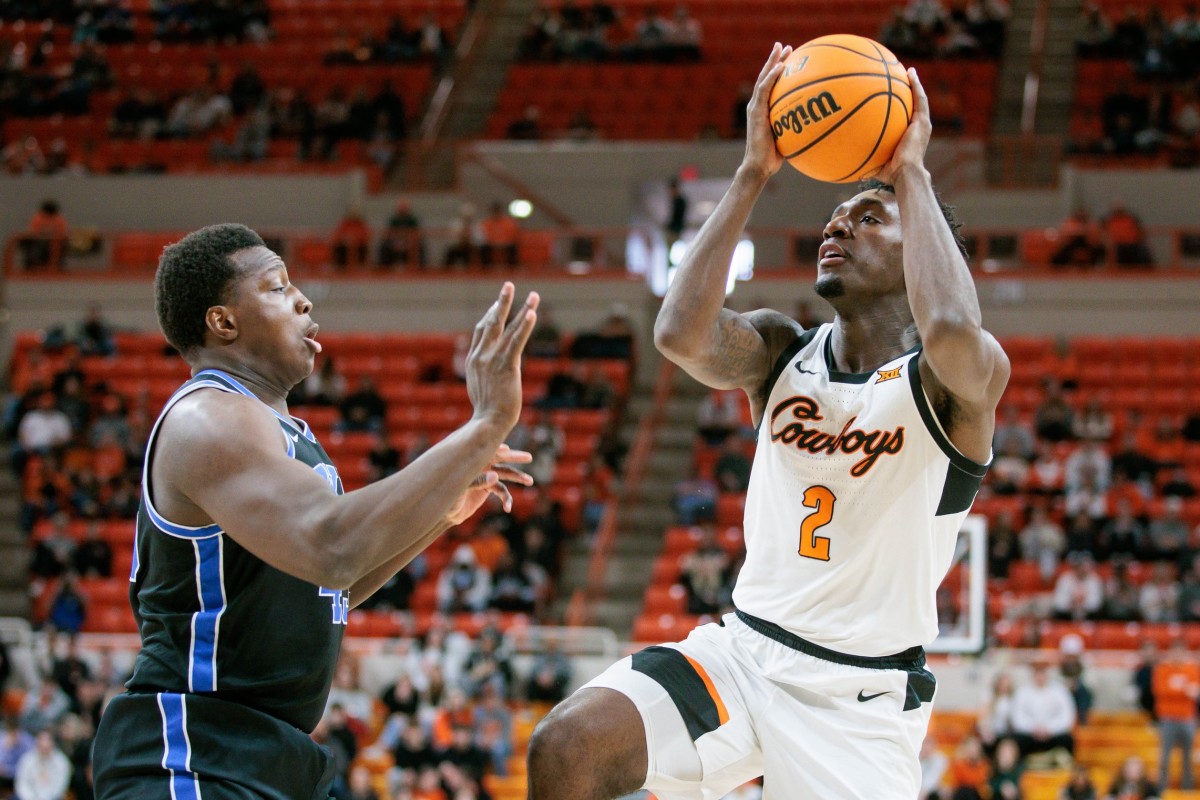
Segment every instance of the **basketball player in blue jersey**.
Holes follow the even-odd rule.
[[[957,533],[990,462],[994,413],[1011,368],[997,341],[981,328],[980,309],[953,220],[936,196],[923,162],[931,130],[926,94],[911,71],[915,107],[910,126],[878,180],[834,209],[822,235],[816,290],[836,311],[834,322],[807,331],[776,310],[737,314],[723,307],[730,257],[762,188],[782,164],[768,127],[768,96],[790,50],[776,45],[760,75],[749,107],[746,155],[731,187],[697,236],[667,294],[655,327],[656,344],[665,355],[708,387],[744,389],[759,433],[744,519],[747,555],[733,594],[735,612],[693,631],[684,642],[648,648],[619,662],[554,710],[534,733],[529,758],[532,800],[606,800],[646,787],[662,800],[714,800],[761,774],[766,800],[912,800],[919,792],[918,752],[927,728],[935,686],[922,650],[938,634],[934,592],[951,564]]]
[[[155,282],[157,316],[166,338],[188,362],[193,376],[171,397],[154,427],[147,446],[130,595],[142,642],[126,692],[111,700],[99,724],[94,747],[95,794],[102,800],[267,798],[271,800],[327,799],[335,767],[328,751],[308,737],[324,710],[349,609],[363,601],[451,525],[463,521],[492,493],[512,507],[505,481],[532,482],[516,465],[531,457],[502,445],[521,408],[520,355],[535,323],[538,296],[533,292],[510,322],[514,288],[509,282],[475,328],[465,371],[474,416],[398,474],[345,495],[335,467],[305,422],[290,415],[285,399],[290,389],[311,373],[320,346],[309,300],[290,282],[284,262],[250,228],[220,224],[194,232],[163,252]]]

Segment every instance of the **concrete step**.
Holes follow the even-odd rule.
[[[29,565],[31,554],[29,546],[22,542],[0,544],[0,588],[10,588],[27,587],[29,580]]]
[[[0,588],[0,616],[9,617],[15,617],[28,620],[31,613],[31,601],[29,595],[28,588],[24,586],[20,588]]]

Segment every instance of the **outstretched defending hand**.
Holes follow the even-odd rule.
[[[469,397],[474,409],[474,417],[495,426],[506,434],[518,421],[522,402],[520,363],[521,354],[536,322],[536,310],[540,298],[536,292],[530,292],[523,306],[513,318],[509,320],[515,289],[511,282],[504,282],[498,298],[475,327],[466,363],[466,380]]]
[[[784,46],[776,42],[757,79],[752,97],[747,107],[747,140],[743,166],[759,172],[765,177],[769,177],[780,169],[784,161],[777,148],[771,129],[769,113],[770,95],[776,81],[784,69],[784,62],[793,50],[791,46]]]
[[[887,184],[894,184],[897,177],[907,167],[924,168],[924,158],[931,137],[932,127],[927,96],[921,84],[914,68],[909,68],[908,73],[913,95],[913,115],[890,160],[875,177]]]
[[[512,482],[527,486],[533,485],[534,481],[533,476],[511,465],[516,464],[529,464],[532,460],[532,453],[510,449],[507,444],[502,444],[498,449],[488,470],[475,478],[447,513],[447,521],[452,525],[460,524],[470,517],[485,501],[490,494],[500,498],[505,512],[511,512],[513,499],[506,482]]]

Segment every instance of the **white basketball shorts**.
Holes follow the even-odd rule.
[[[803,640],[770,623],[739,612],[693,630],[684,642],[651,647],[621,660],[582,688],[610,688],[628,696],[638,708],[645,727],[649,769],[644,787],[662,800],[718,800],[731,790],[759,776],[764,776],[764,800],[914,800],[920,787],[919,751],[929,722],[936,682],[924,666],[924,652],[919,648],[885,658],[872,659],[835,653]]]

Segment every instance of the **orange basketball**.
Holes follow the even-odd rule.
[[[771,93],[769,115],[778,150],[795,169],[817,180],[835,183],[851,182],[873,175],[888,162],[912,115],[912,91],[905,68],[888,49],[872,40],[855,35],[837,34],[817,38],[792,51]]]

